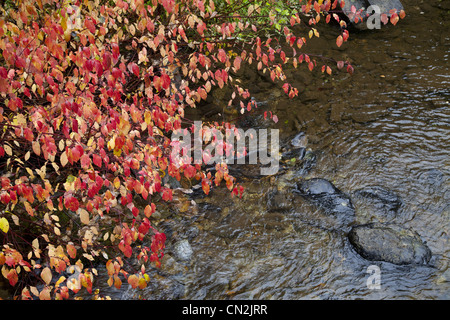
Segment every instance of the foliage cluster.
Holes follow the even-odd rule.
[[[151,218],[161,202],[173,200],[172,188],[164,176],[201,185],[205,194],[223,181],[233,195],[242,195],[243,189],[228,172],[226,166],[218,164],[215,175],[203,171],[201,164],[175,163],[171,157],[171,132],[178,129],[193,130],[192,122],[184,118],[185,107],[195,108],[215,88],[232,87],[233,98],[245,113],[256,106],[250,102],[250,94],[235,75],[243,63],[254,64],[282,86],[287,95],[294,98],[299,92],[286,81],[282,66],[291,63],[296,67],[305,62],[310,71],[318,65],[317,61],[301,50],[309,39],[320,36],[315,26],[320,20],[337,20],[342,29],[335,43],[339,46],[349,38],[344,24],[333,11],[341,5],[339,1],[288,1],[280,3],[274,1],[148,0],[7,0],[0,9],[0,241],[0,266],[3,277],[14,287],[17,299],[70,299],[83,287],[96,298],[103,298],[93,289],[98,263],[103,261],[109,276],[108,285],[120,288],[124,280],[133,287],[144,288],[150,280],[147,268],[160,265],[165,245],[165,235],[154,228]],[[322,65],[322,72],[330,73],[336,68],[354,72],[349,62],[340,61],[333,65]],[[205,123],[204,128],[233,128],[231,123]],[[305,36],[295,35],[291,27],[301,24]]]

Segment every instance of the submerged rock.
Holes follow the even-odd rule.
[[[306,134],[303,132],[301,132],[297,134],[290,142],[293,148],[306,148],[308,141]]]
[[[384,261],[399,265],[412,264],[427,264],[431,258],[431,251],[421,239],[418,233],[407,228],[393,224],[387,224],[375,222],[369,224],[354,226],[349,233],[348,236],[350,242],[358,253],[365,259],[373,261]]]
[[[297,184],[298,189],[303,195],[308,196],[322,196],[340,193],[340,192],[332,183],[327,180],[320,178],[314,178],[302,181]]]
[[[188,261],[191,259],[193,252],[192,248],[188,240],[184,238],[184,240],[179,241],[174,244],[173,253],[174,256],[179,260],[184,261]]]
[[[355,214],[355,210],[350,197],[345,194],[337,188],[329,181],[321,178],[311,178],[313,179],[304,180],[297,183],[297,189],[294,191],[321,208],[327,213],[337,215],[342,227],[348,226],[354,220]]]
[[[330,182],[327,180],[320,178],[314,178],[302,181],[297,183],[298,193],[307,198],[314,201],[320,206],[327,210],[334,212],[338,212],[342,213],[347,212],[354,212],[354,207],[350,198],[350,197],[343,193]]]
[[[391,191],[383,187],[379,186],[368,186],[363,188],[356,190],[353,195],[366,201],[373,206],[376,211],[384,211],[384,213],[396,213],[401,206],[402,202],[398,195]]]

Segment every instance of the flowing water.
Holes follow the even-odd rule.
[[[145,290],[103,291],[114,298],[135,299],[139,297],[149,299],[450,299],[450,248],[449,244],[450,206],[449,174],[450,90],[449,56],[450,52],[450,6],[448,1],[402,0],[407,16],[394,27],[352,33],[348,42],[338,49],[326,43],[333,43],[337,33],[328,25],[316,43],[305,50],[326,56],[350,58],[356,70],[352,76],[342,73],[326,76],[317,71],[310,73],[305,66],[286,72],[299,91],[299,97],[291,100],[263,74],[248,74],[245,79],[253,91],[255,99],[275,112],[280,120],[277,124],[258,123],[280,130],[280,138],[284,143],[300,132],[305,132],[308,142],[307,146],[315,156],[315,163],[309,171],[292,168],[276,176],[251,179],[246,174],[248,167],[244,166],[237,172],[246,191],[242,199],[232,198],[225,188],[215,189],[206,197],[179,195],[180,201],[164,213],[158,224],[168,235],[167,249],[162,270],[151,273],[153,280]],[[400,265],[365,260],[354,251],[344,231],[335,228],[333,219],[289,191],[295,180],[312,177],[326,178],[350,196],[354,190],[371,185],[378,185],[395,192],[403,202],[395,216],[376,215],[363,200],[353,198],[357,224],[373,221],[393,222],[415,230],[428,245],[433,255],[428,266]],[[380,267],[381,289],[370,289],[367,284],[371,264]],[[186,246],[182,258],[175,247],[181,243]],[[203,116],[212,118],[218,114],[209,113]]]

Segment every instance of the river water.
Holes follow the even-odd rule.
[[[315,156],[315,163],[308,172],[294,167],[274,177],[252,178],[245,174],[248,168],[244,166],[237,173],[246,190],[242,199],[232,198],[224,187],[215,189],[206,197],[178,194],[179,201],[159,215],[158,227],[165,231],[168,237],[166,253],[161,270],[151,272],[152,281],[145,290],[113,289],[102,287],[102,293],[117,299],[428,299],[450,299],[450,248],[449,243],[450,207],[449,175],[450,91],[449,54],[450,50],[450,7],[448,1],[402,0],[407,16],[395,26],[351,33],[349,41],[340,48],[326,44],[334,42],[337,30],[325,25],[320,38],[304,50],[312,53],[351,60],[355,68],[354,75],[342,73],[325,76],[320,71],[310,72],[304,66],[286,71],[299,91],[299,96],[292,100],[284,96],[281,86],[273,85],[264,74],[248,73],[244,78],[250,85],[256,100],[278,115],[278,124],[261,121],[257,125],[280,129],[280,140],[286,142],[301,131],[305,133],[308,148]],[[315,207],[288,192],[297,179],[314,177],[326,178],[347,194],[365,186],[378,185],[395,192],[403,202],[396,215],[379,215],[360,199],[352,198],[356,211],[356,224],[374,221],[397,223],[416,231],[431,249],[433,255],[429,265],[423,266],[406,265],[400,266],[385,262],[367,261],[354,251],[344,232],[333,227],[332,219]],[[380,269],[381,289],[368,288],[368,268],[373,265]],[[204,107],[195,116],[205,119],[221,119],[219,115]],[[218,95],[211,105],[226,104]],[[185,244],[185,250],[180,253],[176,246]]]

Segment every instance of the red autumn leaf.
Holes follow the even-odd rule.
[[[316,1],[315,1],[313,6],[315,11],[318,13],[320,12],[320,6],[318,2]]]
[[[210,191],[210,187],[209,180],[204,178],[203,180],[202,178],[202,189],[206,195],[208,195]]]
[[[171,79],[170,79],[169,75],[165,74],[164,72],[161,76],[162,84],[163,89],[167,90],[169,87],[171,83]]]
[[[93,162],[96,166],[101,167],[102,167],[102,158],[101,156],[97,154],[93,154]]]
[[[115,79],[117,79],[121,77],[122,75],[122,71],[118,68],[113,68],[112,70],[112,74]]]
[[[96,29],[95,26],[95,25],[91,19],[86,19],[85,22],[85,27],[93,34],[94,34]]]
[[[74,197],[70,195],[69,195],[64,198],[64,204],[66,208],[74,212],[78,210],[79,206],[79,201]]]
[[[111,65],[111,56],[109,52],[105,52],[102,57],[102,63],[103,67],[105,70],[109,70],[109,69]]]
[[[354,68],[350,65],[347,66],[347,71],[349,74],[353,74],[354,70]]]
[[[111,45],[113,57],[113,59],[117,60],[120,54],[119,45],[116,43],[112,43]],[[110,69],[109,68],[109,66],[106,68],[105,66],[105,69]]]
[[[132,212],[133,216],[136,217],[139,215],[139,209],[134,206],[133,205]]]
[[[234,60],[233,65],[236,70],[236,71],[240,69],[240,67],[242,60],[240,56],[237,56]]]
[[[87,169],[90,167],[91,162],[90,158],[87,154],[83,154],[80,159],[81,167],[86,170]]]
[[[165,201],[171,201],[173,199],[172,190],[168,188],[164,188],[163,190],[162,199]]]
[[[205,29],[206,29],[206,25],[205,23],[201,21],[201,22],[198,23],[197,27],[197,31],[202,37]]]
[[[0,200],[3,204],[7,205],[10,202],[11,198],[9,194],[10,193],[4,192],[3,191],[0,195]]]
[[[225,63],[227,59],[225,51],[223,49],[219,49],[218,54],[219,55],[217,55],[220,62]]]
[[[344,41],[347,41],[348,37],[349,39],[349,34],[348,30],[344,29],[346,30],[343,30],[343,32],[342,36]]]
[[[137,77],[139,77],[140,72],[139,68],[137,64],[133,62],[132,62],[128,64],[128,68],[130,72],[131,72]]]
[[[196,171],[195,167],[191,165],[187,165],[184,169],[184,173],[187,179],[190,179],[194,177],[196,173]]]

